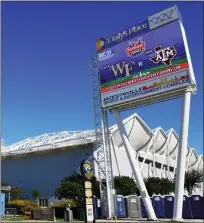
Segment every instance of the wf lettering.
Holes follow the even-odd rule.
[[[135,63],[134,62],[130,63],[129,63],[121,62],[123,63],[118,63],[114,65],[110,66],[110,67],[112,70],[115,76],[118,76],[118,74],[125,74],[125,76],[130,76],[134,66],[135,66]],[[138,63],[139,66],[143,66],[143,63],[141,62]]]

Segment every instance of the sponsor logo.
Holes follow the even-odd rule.
[[[139,41],[131,42],[130,41],[128,48],[126,48],[126,53],[129,57],[136,56],[137,56],[142,53],[145,49],[145,43],[141,38],[139,39],[137,40]]]
[[[154,63],[157,64],[160,62],[161,62],[167,66],[168,65],[172,65],[172,61],[175,56],[176,56],[177,52],[174,46],[170,46],[165,48],[162,48],[161,44],[160,46],[158,46],[154,48],[155,52],[155,56],[149,59],[150,60]]]
[[[106,44],[105,45],[106,39],[102,38],[97,40],[96,41],[96,48],[98,52],[102,51],[104,48]]]
[[[148,22],[145,22],[141,25],[135,25],[120,32],[118,32],[118,33],[106,38],[103,38],[96,40],[96,46],[97,52],[99,52],[103,50],[107,47],[107,45],[111,44],[111,45],[119,43],[125,39],[130,38],[131,36],[133,37],[136,33],[141,32],[146,29],[149,28]]]

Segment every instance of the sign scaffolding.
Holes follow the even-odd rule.
[[[103,197],[105,192],[107,200],[105,201],[108,208],[106,213],[102,213],[103,217],[112,218],[113,216],[113,212],[115,212],[115,207],[111,207],[111,197],[113,196],[114,182],[112,169],[110,148],[109,133],[107,110],[102,110],[101,105],[101,101],[99,87],[98,65],[96,56],[93,56],[90,60],[90,67],[92,79],[93,98],[94,106],[95,127],[96,141],[95,145],[96,153],[97,160],[96,161],[98,168],[98,178],[100,186],[100,196]]]

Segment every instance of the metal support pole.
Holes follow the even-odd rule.
[[[143,161],[140,167],[140,172],[142,172],[143,166],[148,155],[148,153],[152,145],[153,140],[154,141],[153,137],[150,141],[147,149],[145,155],[143,159]]]
[[[184,188],[185,172],[186,158],[186,154],[188,139],[189,116],[190,110],[190,105],[191,93],[190,91],[186,91],[184,95],[183,102],[182,117],[180,134],[179,143],[178,153],[177,164],[176,183],[174,206],[173,221],[183,221],[182,217],[183,201]]]
[[[155,144],[156,140],[155,139],[155,135],[153,135],[153,177],[155,177]]]
[[[149,196],[144,183],[139,167],[137,162],[134,156],[133,150],[130,143],[128,139],[127,133],[122,122],[121,117],[120,119],[120,114],[118,110],[112,110],[113,113],[116,120],[116,121],[120,135],[121,135],[122,141],[124,146],[130,163],[133,171],[134,176],[142,197],[149,219],[153,220],[157,220],[152,204]]]
[[[108,214],[108,218],[111,219],[112,215],[111,210],[112,206],[111,208],[111,199],[110,194],[111,196],[110,191],[109,182],[107,165],[105,165],[106,179],[106,188],[107,198]],[[107,148],[108,150],[107,145],[105,141],[106,134],[105,133],[105,129],[104,116],[102,116],[102,128],[103,140],[103,144],[104,154],[105,154],[104,156],[105,164],[107,164],[107,155],[106,157],[107,150]]]
[[[10,199],[10,191],[9,189],[8,198],[8,202],[9,204],[11,200]]]

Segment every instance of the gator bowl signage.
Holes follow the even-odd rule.
[[[91,164],[90,161],[86,160],[83,160],[81,164],[81,173],[87,180],[91,180],[93,178],[94,172],[93,174],[93,169]]]
[[[122,107],[132,103],[136,106],[139,100],[141,104],[143,104],[150,100],[155,101],[160,99],[174,96],[172,92],[177,92],[174,94],[178,95],[182,94],[186,88],[191,87],[195,89],[196,85],[185,35],[183,27],[177,13],[173,19],[170,17],[162,22],[161,20],[163,14],[169,12],[165,10],[156,14],[157,17],[151,16],[149,19],[150,23],[149,24],[150,31],[143,32],[141,35],[137,35],[133,38],[127,39],[128,34],[125,41],[125,37],[118,43],[119,39],[114,38],[115,42],[113,46],[104,50],[97,54],[99,74],[100,76],[100,87],[102,108]],[[161,26],[158,25],[155,18],[159,19]],[[172,13],[178,8],[172,7]],[[155,20],[155,25],[151,24]]]
[[[85,207],[84,205],[85,209],[86,217],[85,222],[93,222],[94,220],[93,198],[92,183],[92,179],[94,175],[93,169],[91,164],[90,161],[86,160],[83,160],[81,163],[81,173],[83,177],[83,189],[84,193]]]

